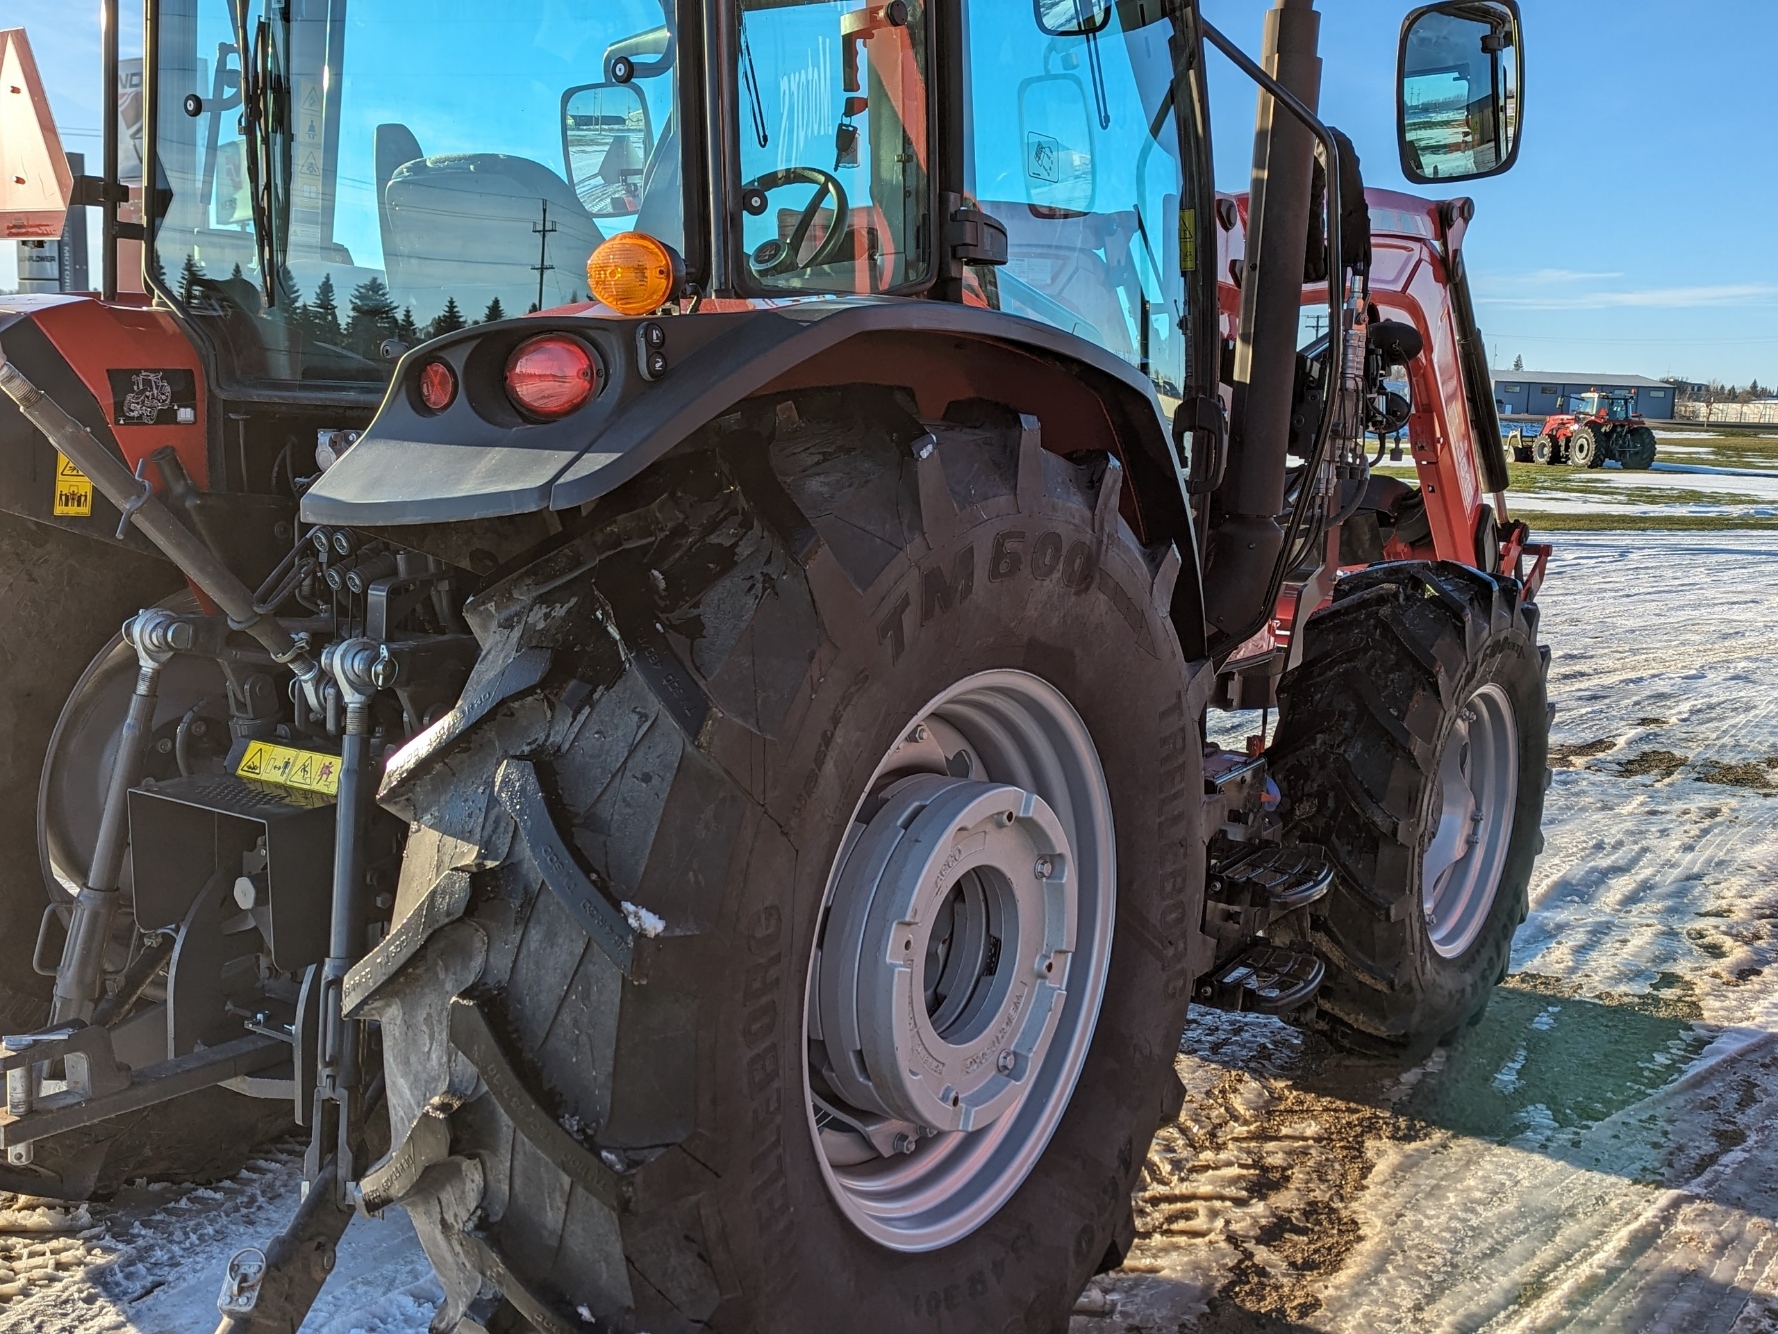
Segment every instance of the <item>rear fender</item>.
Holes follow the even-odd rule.
[[[500,520],[581,508],[634,478],[699,429],[747,399],[826,385],[869,383],[905,387],[914,394],[921,415],[938,419],[952,402],[985,398],[1040,419],[1045,447],[1060,454],[1102,449],[1120,459],[1127,482],[1119,508],[1144,545],[1173,541],[1182,559],[1173,616],[1188,658],[1202,642],[1201,596],[1191,524],[1168,434],[1146,377],[1105,351],[1077,337],[1017,317],[945,303],[841,300],[800,303],[774,308],[633,320],[545,316],[472,327],[407,354],[370,429],[303,497],[301,516],[306,522],[375,528],[401,543],[401,528]],[[591,345],[600,360],[601,386],[593,402],[560,422],[530,422],[515,412],[503,389],[503,367],[514,349],[527,338],[551,331],[570,333]],[[416,391],[420,368],[436,358],[451,365],[461,389],[442,412],[427,412]],[[665,352],[667,369],[650,382],[641,366],[649,325],[660,330],[653,350]]]

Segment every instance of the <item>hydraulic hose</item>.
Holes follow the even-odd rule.
[[[0,348],[0,389],[59,451],[95,484],[189,580],[228,616],[232,625],[254,637],[277,661],[289,667],[300,680],[309,685],[319,680],[319,665],[277,620],[257,609],[252,591],[136,477],[78,422],[15,367]]]

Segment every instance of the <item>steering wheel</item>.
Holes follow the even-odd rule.
[[[850,209],[842,182],[833,174],[810,166],[794,166],[765,173],[743,186],[743,209],[756,216],[765,213],[767,192],[792,184],[809,184],[817,187],[792,229],[788,240],[771,239],[758,246],[749,257],[752,268],[761,277],[773,276],[832,262],[845,244]],[[797,258],[827,196],[833,199],[833,221],[815,253],[807,261],[799,262]]]

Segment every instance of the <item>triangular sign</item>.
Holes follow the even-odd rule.
[[[0,29],[0,239],[59,239],[73,190],[73,180],[23,28]]]

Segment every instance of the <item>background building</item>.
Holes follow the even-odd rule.
[[[1636,375],[1593,375],[1562,371],[1515,370],[1496,373],[1493,378],[1495,396],[1502,414],[1544,416],[1566,410],[1572,398],[1593,390],[1604,391],[1625,390],[1634,392],[1638,409],[1645,418],[1665,420],[1674,418],[1675,386],[1668,382]]]

